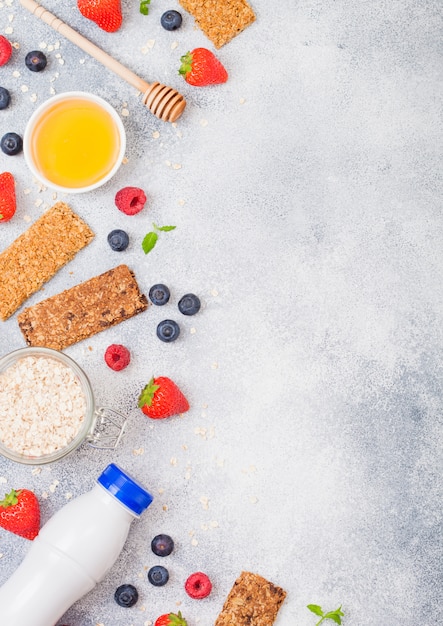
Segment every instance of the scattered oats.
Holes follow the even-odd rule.
[[[217,297],[219,294],[218,290],[214,288],[214,289],[211,290],[211,295],[215,297]]]
[[[258,502],[258,498],[255,496],[251,496],[250,495],[249,500],[251,504],[256,504]]]
[[[57,78],[57,76],[53,75],[55,76],[51,76],[49,80],[50,82],[54,82]]]
[[[219,363],[215,362],[211,364],[211,368],[214,369],[218,369],[218,364]]]
[[[7,483],[7,479],[3,476],[0,476],[0,484],[4,484]]]
[[[2,558],[4,556],[3,553],[0,553],[0,558]]]
[[[20,72],[17,70],[16,69],[13,73],[13,77],[17,78],[21,76]]]
[[[59,59],[61,58],[61,54],[59,53],[58,52],[55,56],[55,58]],[[53,46],[51,45],[49,46],[48,47],[48,51],[52,51],[53,50]]]
[[[223,458],[217,458],[216,461],[216,465],[219,467],[224,467],[225,461]]]
[[[124,164],[127,164],[129,161],[127,157],[126,156],[122,159],[122,163]]]
[[[46,49],[47,47],[47,43],[45,42],[40,42],[39,47],[43,49]]]
[[[189,447],[185,444],[183,444],[182,447],[183,450],[187,450],[188,448]]]
[[[143,605],[138,609],[142,612],[145,612],[146,611],[146,607]]]
[[[127,108],[123,108],[121,112],[122,116],[124,117],[128,117],[129,115],[130,114],[128,109]]]
[[[182,605],[182,601],[177,601],[175,602],[176,606],[180,606]]]
[[[57,192],[54,192],[52,195],[52,199],[55,200],[57,199]]]
[[[208,438],[211,439],[215,437],[215,427],[213,426],[211,426],[209,430]]]
[[[43,200],[39,198],[39,199],[36,200],[34,204],[35,204],[36,207],[40,207],[42,205],[43,201]]]
[[[55,72],[54,75],[57,79],[59,76],[59,72]]]
[[[134,449],[132,452],[134,456],[139,456],[143,454],[144,454],[144,448],[140,448],[138,449]]]
[[[144,577],[144,573],[139,573],[138,576],[139,579],[143,579]]]
[[[171,50],[173,50],[177,48],[179,44],[177,43],[179,42],[175,41],[171,44]]]
[[[195,533],[195,530],[191,529],[193,530],[190,530],[188,534],[192,537]]]
[[[170,161],[169,160],[165,160],[165,165],[170,166],[172,165]]]
[[[207,531],[208,529],[208,525],[204,523],[202,525],[201,523],[201,528],[203,531]]]
[[[144,626],[152,626],[153,623],[149,620],[145,622],[144,621]]]
[[[33,93],[32,95],[31,93],[30,100],[32,102],[36,102],[37,100],[37,94]]]
[[[164,488],[159,488],[158,491],[159,494],[163,494],[165,490]]]
[[[72,499],[73,494],[70,492],[66,492],[65,495],[65,499],[68,500]]]
[[[241,96],[239,100],[240,104],[244,104],[245,102],[245,98],[242,97]]]
[[[11,44],[14,49],[19,50],[20,48],[20,44],[18,42],[14,42]]]
[[[177,127],[177,122],[172,122],[171,124],[174,129]]]
[[[60,42],[58,41],[56,41],[54,45],[54,49],[58,50],[60,47]]]
[[[209,508],[209,501],[208,497],[204,496],[201,496],[199,500],[204,510],[208,510]]]
[[[83,58],[79,60],[80,64],[84,64],[85,63],[85,59]]]
[[[185,200],[183,199],[179,199],[178,202],[179,205],[182,206],[185,204]]]
[[[58,62],[60,65],[64,65],[65,62],[64,59],[60,58],[59,60],[58,58]]]
[[[5,34],[12,34],[14,31],[13,27],[11,26],[9,26],[4,30]]]
[[[26,188],[23,193],[26,195],[29,195],[27,194],[31,193],[31,189],[30,188]]]
[[[207,403],[203,403],[202,405],[202,409],[206,409],[208,408],[208,404]]]
[[[42,468],[35,468],[31,471],[32,475],[36,475],[40,474],[42,470],[40,469]]]
[[[191,478],[191,468],[187,468],[185,475],[185,479],[188,480]]]
[[[145,45],[141,48],[141,52],[146,55],[148,51],[154,47],[155,41],[154,39],[150,39],[152,40],[148,40]]]
[[[46,191],[47,187],[41,182],[40,181],[36,181],[36,183],[38,187],[38,191],[39,193],[45,191]]]
[[[97,623],[96,626],[106,626],[102,623]]]
[[[47,499],[49,494],[47,492],[43,492],[41,495],[41,496],[43,499]]]
[[[56,92],[54,88],[52,86],[49,91],[49,92],[51,95],[55,95]]]
[[[198,427],[194,429],[194,433],[198,435],[202,436],[202,438],[206,438],[206,436],[207,432],[205,428],[201,427]]]
[[[172,457],[170,460],[170,464],[174,466],[178,465],[177,464],[177,459],[176,457]]]
[[[160,135],[159,131],[155,131],[152,133],[152,137],[155,139],[157,139],[161,136]]]
[[[213,520],[209,522],[209,526],[212,528],[218,528],[219,526],[219,525],[218,521],[214,520]]]
[[[167,504],[163,505],[162,510],[166,512],[168,510],[168,506],[166,505]]]
[[[195,327],[191,327],[190,332],[190,334],[196,334],[196,329]]]
[[[206,410],[205,412],[204,409],[201,413],[201,417],[203,417],[203,418],[207,416]]]
[[[13,14],[9,14],[8,16],[8,20],[10,23],[14,20],[14,16]]]
[[[28,86],[24,85],[21,86],[21,91],[24,93],[28,92],[29,88]]]
[[[172,165],[172,168],[175,170],[181,169],[182,165],[177,163],[176,163]]]
[[[23,220],[27,223],[31,222],[31,218],[32,219],[29,215],[25,215],[23,218]]]
[[[179,129],[176,134],[177,137],[182,138],[182,133]]]
[[[204,119],[202,119],[200,120],[200,124],[202,127],[206,127],[208,124],[208,120]]]
[[[191,545],[196,546],[198,545],[198,540],[195,538],[194,537],[191,541]]]

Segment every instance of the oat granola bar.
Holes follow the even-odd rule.
[[[145,310],[148,306],[147,298],[140,292],[134,274],[126,265],[121,265],[27,308],[17,317],[20,328],[29,346],[41,346],[61,350],[125,320]]]
[[[43,284],[53,277],[60,268],[73,259],[75,255],[93,239],[94,234],[86,223],[63,202],[58,202],[48,210],[7,248],[0,255],[0,319],[5,320],[13,314],[30,296],[41,288]]]
[[[256,19],[253,10],[246,0],[179,0],[181,6],[195,18],[195,22],[216,47],[219,48],[228,42],[242,31]]]
[[[235,582],[225,602],[222,610],[216,621],[214,626],[271,626],[276,619],[278,611],[286,596],[285,591],[257,574],[243,571]]]

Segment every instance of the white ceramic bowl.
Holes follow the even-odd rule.
[[[61,93],[48,99],[37,108],[29,119],[24,132],[23,143],[23,147],[25,160],[33,175],[44,184],[51,188],[64,193],[83,193],[96,189],[109,181],[119,168],[124,158],[126,147],[126,136],[123,124],[115,109],[103,99],[91,93],[78,91]],[[79,99],[86,100],[95,103],[110,115],[115,125],[119,142],[118,153],[110,170],[102,177],[94,183],[83,186],[70,187],[61,185],[49,179],[40,169],[39,165],[34,156],[32,146],[36,127],[47,114],[50,109],[59,103],[66,103],[73,102]],[[94,147],[92,143],[87,149],[93,150]]]

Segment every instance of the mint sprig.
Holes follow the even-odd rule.
[[[163,226],[159,226],[154,223],[153,224],[154,231],[148,232],[145,236],[142,242],[143,251],[147,254],[154,248],[158,240],[158,232],[169,232],[175,229],[177,227],[169,225]]]
[[[149,11],[149,8],[150,0],[141,0],[140,5],[140,13],[144,15],[148,15]]]
[[[319,605],[310,604],[306,606],[309,610],[321,618],[316,624],[315,626],[319,626],[324,620],[329,619],[333,621],[337,624],[341,625],[341,617],[345,615],[341,610],[341,604],[335,611],[330,611],[325,613]]]

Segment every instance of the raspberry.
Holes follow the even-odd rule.
[[[144,207],[147,198],[143,190],[136,187],[124,187],[118,191],[115,197],[115,204],[119,210],[128,215],[134,215],[140,212]]]
[[[196,599],[202,599],[208,596],[211,592],[212,588],[212,584],[208,576],[201,572],[196,572],[189,576],[185,583],[185,591],[191,598]]]
[[[127,367],[130,361],[130,352],[125,346],[117,344],[112,344],[107,348],[104,356],[106,364],[115,371],[120,371],[126,367]]]
[[[12,48],[11,44],[8,39],[7,40],[4,36],[0,35],[0,66],[2,66],[6,64],[9,60],[12,54]]]

